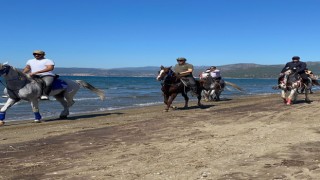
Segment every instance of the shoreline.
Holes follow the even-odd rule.
[[[198,109],[195,101],[190,102],[188,109],[182,109],[183,103],[174,103],[179,109],[164,112],[164,105],[160,105],[71,116],[68,120],[49,119],[42,123],[27,123],[7,124],[0,129],[0,162],[3,168],[0,178],[9,179],[18,179],[22,177],[26,179],[124,179],[132,180],[137,179],[200,179],[204,178],[213,179],[317,179],[320,174],[320,155],[319,150],[320,140],[319,124],[320,93],[315,93],[309,96],[314,101],[310,104],[305,103],[300,95],[296,104],[289,106],[283,104],[279,94],[269,95],[259,95],[226,99],[219,102],[203,102],[204,106]]]

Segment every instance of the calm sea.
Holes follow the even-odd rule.
[[[70,114],[78,114],[112,110],[128,108],[148,106],[158,104],[163,104],[163,97],[160,89],[161,87],[160,82],[155,79],[155,77],[102,77],[62,76],[63,79],[71,79],[75,80],[78,79],[86,81],[98,88],[104,90],[106,94],[106,100],[102,101],[93,93],[91,91],[81,88],[75,96],[75,103],[70,110]],[[236,84],[245,90],[244,92],[240,92],[230,87],[225,90],[220,98],[230,98],[238,96],[244,96],[262,94],[270,94],[279,93],[279,91],[273,90],[272,87],[277,83],[276,79],[230,79],[226,78],[225,80]],[[8,110],[6,116],[6,121],[24,120],[33,119],[34,117],[31,108],[30,103],[26,101],[21,101]],[[40,110],[42,117],[46,118],[51,117],[58,117],[63,107],[51,97],[51,101],[40,101]],[[6,101],[6,98],[0,98],[0,105],[3,106]],[[176,101],[184,101],[180,94]],[[4,86],[0,83],[0,89],[3,93]],[[191,99],[195,99],[193,96]]]

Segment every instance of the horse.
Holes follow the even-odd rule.
[[[34,122],[41,122],[41,115],[39,111],[39,99],[43,92],[44,82],[40,79],[35,79],[15,68],[7,64],[0,64],[0,76],[4,77],[5,83],[5,88],[4,92],[8,95],[8,99],[5,104],[0,110],[0,126],[4,125],[5,116],[7,109],[14,105],[16,103],[21,100],[25,100],[30,102],[35,117]],[[78,90],[82,87],[87,89],[91,91],[99,96],[101,100],[105,99],[104,91],[96,88],[90,84],[82,80],[72,80],[56,78],[53,84],[52,90],[49,96],[54,96],[56,100],[60,102],[64,109],[63,110],[60,115],[60,119],[65,119],[69,114],[69,108],[75,103],[73,99]]]
[[[298,93],[298,89],[305,89],[304,93],[305,97],[305,101],[306,103],[310,103],[311,102],[308,96],[310,87],[308,87],[308,85],[302,82],[302,79],[298,73],[293,70],[289,69],[284,74],[284,76],[280,77],[278,80],[279,84],[278,86],[281,90],[281,98],[282,98],[284,103],[288,105],[291,105],[296,101]]]
[[[181,93],[184,98],[185,102],[184,108],[188,108],[188,104],[189,98],[187,94],[187,92],[191,90],[190,89],[180,77],[175,73],[173,71],[170,67],[172,66],[168,67],[161,66],[158,75],[156,79],[159,81],[162,81],[162,85],[161,89],[163,93],[164,98],[164,102],[166,105],[165,111],[167,112],[171,106],[171,108],[173,108],[172,103],[178,94]],[[199,107],[202,106],[201,102],[201,94],[202,88],[200,85],[199,81],[196,80],[197,92],[197,97],[198,101],[197,103]]]
[[[208,100],[215,101],[220,101],[220,96],[223,91],[224,91],[225,83],[223,79],[218,80],[213,78],[214,77],[210,76],[210,73],[205,72],[200,75],[200,83],[201,83],[203,88],[202,93],[205,101],[210,101]]]
[[[220,101],[220,96],[224,89],[227,85],[231,86],[241,92],[243,91],[242,88],[241,88],[235,84],[228,82],[221,78],[220,80],[214,79],[211,75],[210,77],[210,73],[206,72],[204,72],[200,74],[200,83],[202,84],[203,90],[203,96],[206,102],[207,101]]]

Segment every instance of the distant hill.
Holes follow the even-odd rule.
[[[138,67],[116,68],[110,69],[88,68],[63,68],[55,67],[55,73],[62,75],[69,76],[99,76],[122,77],[155,77],[160,69],[160,67],[150,66],[145,67]],[[250,63],[240,63],[238,64],[234,64],[219,66],[218,69],[220,69],[223,77],[236,78],[276,78],[281,70],[285,64],[277,65],[262,65]],[[307,62],[308,68],[314,72],[314,74],[320,74],[320,62]],[[195,71],[194,76],[198,76],[202,72],[206,70],[210,66],[195,66]]]

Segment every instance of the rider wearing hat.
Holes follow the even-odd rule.
[[[307,64],[304,62],[300,61],[300,57],[298,56],[293,56],[291,62],[286,63],[285,67],[283,68],[280,74],[280,76],[283,76],[285,71],[289,70],[290,69],[298,73],[302,79],[304,83],[309,84],[310,82],[310,81],[307,74],[306,75],[305,70],[307,70]]]
[[[192,73],[194,69],[193,65],[188,63],[186,63],[186,58],[182,57],[180,57],[176,59],[178,63],[178,64],[175,65],[174,69],[175,73],[177,73],[180,77],[183,80],[187,82],[188,86],[190,86],[190,87],[193,92],[193,93],[197,94],[197,88],[195,80]]]
[[[54,80],[55,74],[52,72],[54,68],[54,64],[55,65],[53,61],[44,57],[45,56],[45,52],[41,50],[35,50],[34,52],[33,50],[33,55],[35,58],[27,61],[26,66],[23,71],[25,73],[30,73],[30,76],[39,77],[44,81],[46,86],[45,87],[43,91],[43,95],[41,97],[42,100],[47,100],[49,99],[48,95],[49,95],[51,90],[52,84]]]

